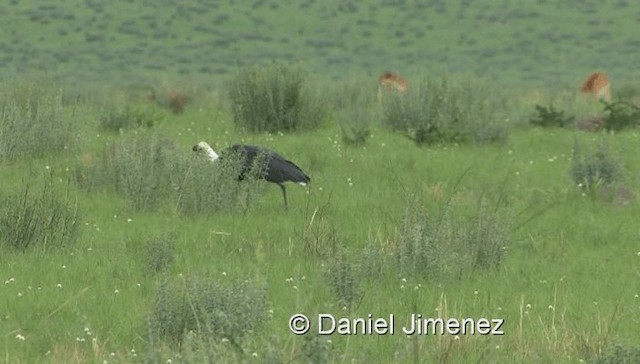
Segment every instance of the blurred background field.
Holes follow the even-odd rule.
[[[5,79],[36,71],[42,71],[69,82],[105,81],[138,86],[161,81],[185,80],[213,86],[231,75],[240,67],[274,61],[304,61],[324,77],[336,80],[355,72],[377,75],[387,69],[396,69],[407,74],[435,74],[465,72],[484,76],[505,86],[528,85],[574,86],[594,70],[603,69],[620,85],[639,76],[640,72],[632,60],[640,44],[636,33],[640,20],[640,10],[635,2],[582,0],[578,1],[387,1],[290,1],[261,0],[249,1],[117,1],[113,2],[66,0],[50,3],[10,0],[1,5],[0,20],[5,30],[0,37],[0,73]]]

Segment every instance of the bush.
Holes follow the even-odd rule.
[[[563,128],[573,124],[575,120],[575,116],[566,116],[564,111],[559,111],[554,108],[552,104],[546,107],[540,105],[536,105],[536,114],[529,121],[531,125],[542,127],[556,127]]]
[[[589,190],[605,185],[609,185],[618,181],[621,176],[621,167],[617,160],[611,156],[606,144],[601,143],[596,151],[592,152],[588,150],[583,151],[580,144],[576,141],[573,151],[573,155],[570,173],[574,183],[580,187]]]
[[[118,132],[129,129],[140,128],[150,128],[162,120],[162,116],[148,107],[136,106],[129,105],[119,106],[114,104],[106,107],[99,119],[99,128],[102,130],[114,132]]]
[[[338,113],[337,118],[341,130],[343,143],[347,145],[360,145],[364,144],[371,134],[370,129],[370,124],[373,117],[373,113],[363,105],[359,105],[349,110],[344,110]]]
[[[304,335],[304,340],[301,349],[301,356],[304,357],[304,362],[322,364],[335,362],[335,356],[332,350],[332,345],[330,345],[330,340],[322,335],[306,334],[308,335]]]
[[[240,73],[232,80],[229,86],[229,96],[233,118],[235,124],[252,132],[289,132],[313,129],[320,125],[323,120],[324,114],[323,105],[308,83],[308,75],[300,66],[280,63],[275,63],[269,66],[262,68],[255,67]]]
[[[332,99],[332,110],[336,110],[334,116],[341,130],[343,142],[348,145],[363,145],[370,136],[371,125],[378,121],[380,112],[379,105],[376,101],[376,85],[372,80],[357,78],[350,78],[345,81],[337,88],[333,88],[327,91]]]
[[[613,103],[605,103],[605,111],[607,114],[604,119],[604,128],[610,132],[618,132],[625,129],[640,127],[640,107],[629,102],[615,102]]]
[[[175,144],[167,139],[157,135],[140,134],[109,143],[103,150],[101,155],[95,163],[87,165],[79,164],[75,170],[75,179],[80,188],[90,191],[99,190],[112,190],[123,196],[131,208],[138,210],[152,210],[171,194],[175,179],[179,178],[183,162]]]
[[[182,214],[210,214],[239,211],[241,210],[245,212],[258,201],[264,190],[264,182],[257,178],[266,168],[265,159],[258,156],[254,161],[254,165],[242,181],[237,181],[243,166],[243,160],[240,153],[225,152],[221,157],[213,163],[205,158],[190,159],[184,171],[178,174],[182,177],[177,183],[177,187],[174,196],[177,211]]]
[[[640,363],[640,347],[620,344],[616,344],[611,347],[607,350],[601,353],[599,353],[595,359],[589,361],[589,363],[598,364],[625,364]]]
[[[382,98],[383,120],[390,129],[403,133],[418,145],[439,143],[496,142],[505,141],[507,133],[506,126],[496,121],[497,114],[495,102],[487,94],[486,88],[469,80],[458,82],[444,79],[438,80],[426,79],[418,87],[410,89],[406,94],[394,93],[389,94]]]
[[[346,307],[351,311],[361,298],[356,275],[356,267],[351,261],[345,252],[341,252],[334,256],[328,265],[327,276],[328,281],[333,293],[337,297],[340,307]]]
[[[194,276],[185,278],[178,281],[173,280],[163,283],[159,288],[155,298],[154,308],[149,318],[149,329],[153,340],[160,339],[176,344],[183,343],[190,332],[197,336],[203,342],[219,342],[224,339],[241,351],[241,345],[244,337],[260,326],[266,316],[266,290],[249,281],[238,283],[223,284],[211,278]]]
[[[46,84],[32,82],[20,85],[13,85],[11,90],[4,90],[0,96],[0,162],[11,161],[59,153],[70,148],[75,139],[74,134],[76,123],[74,117],[66,116],[63,111],[62,98],[62,91]]]
[[[21,251],[37,246],[44,250],[53,247],[61,247],[71,245],[78,239],[78,216],[77,207],[65,198],[58,196],[53,190],[51,182],[46,182],[40,194],[33,193],[30,185],[25,185],[19,194],[2,198],[2,208],[0,212],[0,240],[7,246]]]
[[[154,273],[160,273],[169,269],[174,260],[176,240],[175,236],[168,234],[164,234],[162,235],[154,236],[147,239],[144,243],[146,250],[145,256],[147,268]]]
[[[435,218],[429,217],[425,209],[412,201],[407,207],[400,232],[400,237],[396,253],[397,261],[402,272],[406,274],[417,274],[425,276],[430,279],[459,278],[469,273],[498,267],[503,261],[505,256],[507,239],[507,223],[500,218],[497,213],[490,211],[483,203],[472,216],[454,215],[450,205],[444,206],[440,215]]]
[[[327,212],[331,206],[327,202],[324,206],[316,207],[312,212],[308,204],[303,214],[303,223],[301,227],[294,230],[297,239],[306,255],[318,257],[331,256],[336,253],[339,246],[341,246],[340,238],[338,234],[338,230],[335,226],[327,217]]]

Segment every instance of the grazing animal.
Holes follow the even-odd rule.
[[[310,179],[297,165],[278,154],[265,148],[248,145],[243,145],[235,144],[221,152],[223,155],[227,153],[239,153],[242,158],[242,168],[237,180],[243,180],[245,176],[251,169],[254,161],[257,156],[262,155],[266,156],[266,170],[260,178],[278,185],[281,189],[283,194],[285,209],[288,208],[286,189],[283,183],[288,182],[297,183],[304,186],[310,183]],[[196,152],[202,152],[206,153],[209,159],[214,163],[220,156],[205,142],[203,141],[193,146],[192,150]]]
[[[610,84],[607,76],[605,73],[597,72],[590,75],[585,81],[581,87],[581,91],[592,95],[598,99],[603,100],[607,102],[611,102],[611,95]]]
[[[378,77],[379,91],[379,97],[383,96],[382,95],[382,91],[389,91],[394,90],[402,94],[406,93],[407,89],[407,81],[396,73],[392,71],[387,71]]]

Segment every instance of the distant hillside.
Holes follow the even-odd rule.
[[[125,83],[144,83],[181,79],[215,84],[232,74],[238,67],[274,60],[303,60],[316,72],[338,79],[348,73],[370,73],[376,75],[387,69],[395,69],[404,74],[454,72],[469,72],[493,78],[506,84],[549,82],[560,85],[577,85],[593,70],[602,70],[610,74],[613,83],[640,79],[637,57],[640,46],[640,1],[568,1],[452,0],[384,0],[366,1],[344,0],[256,0],[252,1],[152,0],[60,0],[55,2],[7,0],[0,7],[0,22],[4,31],[0,35],[0,73],[4,79],[41,71],[70,80]]]

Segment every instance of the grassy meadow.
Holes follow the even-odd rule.
[[[0,35],[0,74],[5,78],[36,71],[48,73],[67,82],[114,82],[139,87],[162,82],[209,85],[222,83],[240,67],[267,63],[273,60],[304,61],[330,79],[343,79],[346,74],[364,72],[376,75],[387,69],[396,69],[407,74],[455,72],[471,72],[493,79],[506,86],[516,86],[524,81],[531,85],[574,86],[596,69],[605,70],[616,82],[616,87],[640,76],[634,62],[639,44],[636,34],[640,13],[638,5],[630,1],[605,2],[592,0],[548,1],[425,1],[389,1],[385,0],[357,1],[332,0],[276,1],[257,0],[249,1],[118,1],[107,4],[100,1],[61,0],[53,4],[14,0],[1,5],[0,20],[8,30]]]
[[[282,363],[637,363],[640,359],[640,173],[638,131],[639,70],[634,67],[640,6],[630,2],[567,1],[563,2],[379,1],[130,2],[62,1],[46,5],[14,0],[1,5],[0,19],[11,30],[0,36],[3,82],[0,86],[0,345],[5,363],[185,363],[219,362]],[[288,185],[289,209],[285,211],[279,187],[261,180],[235,181],[237,164],[219,162],[215,168],[191,148],[202,139],[218,151],[238,142],[269,147],[293,161],[312,178],[309,186]],[[434,318],[503,319],[502,335],[405,335],[400,332],[412,313]],[[316,335],[318,313],[353,319],[396,316],[395,335]],[[605,70],[611,78],[615,110],[578,92],[581,81],[594,70]],[[376,76],[387,68],[399,70],[410,81],[407,95],[378,94]],[[621,129],[592,133],[576,129],[581,120],[596,116]],[[294,336],[287,323],[298,312],[311,317],[312,333]],[[536,115],[550,127],[531,125]]]

